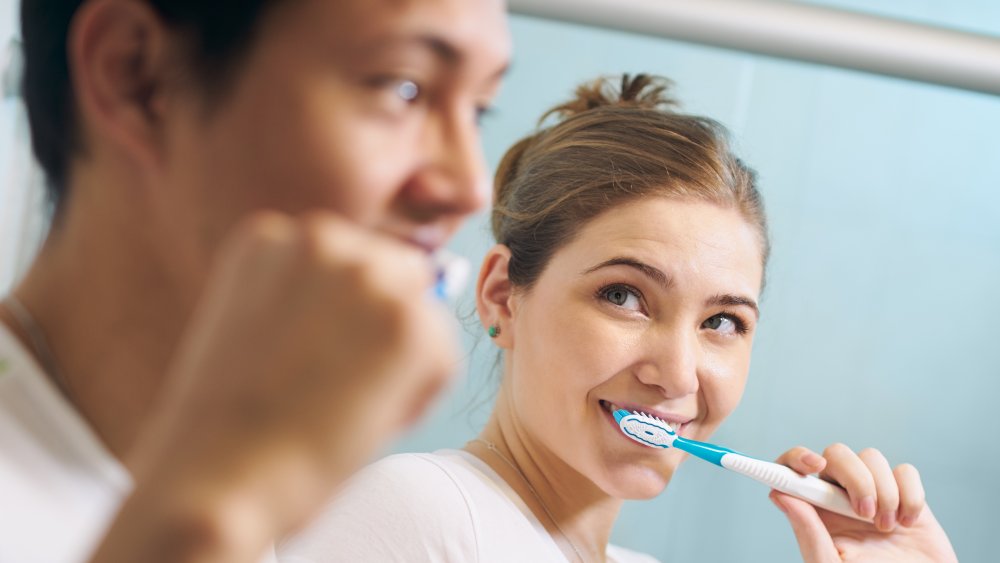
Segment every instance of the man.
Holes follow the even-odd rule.
[[[254,561],[279,537],[305,522],[339,482],[424,409],[453,369],[457,355],[443,309],[426,297],[433,278],[426,254],[443,245],[465,217],[488,201],[476,119],[494,96],[510,55],[504,8],[501,0],[227,0],[22,0],[26,65],[24,90],[36,156],[48,175],[56,204],[52,231],[33,267],[0,310],[0,485],[1,561],[9,561],[172,561]]]

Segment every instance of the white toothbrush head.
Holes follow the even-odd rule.
[[[658,418],[639,412],[630,412],[620,409],[614,412],[614,416],[619,425],[619,429],[628,437],[635,441],[648,447],[665,449],[672,447],[677,437],[676,433],[668,423]]]

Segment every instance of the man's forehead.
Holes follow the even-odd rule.
[[[465,41],[499,41],[507,36],[505,4],[502,0],[351,0],[336,2],[324,0],[311,0],[327,3],[339,12],[337,20],[339,29],[351,36],[368,36],[376,34],[417,33],[441,35],[449,38],[452,43],[461,44]]]
[[[341,6],[342,13],[331,38],[346,49],[368,51],[379,50],[386,51],[394,48],[421,49],[446,62],[459,63],[470,57],[485,57],[491,64],[495,58],[498,66],[506,66],[510,55],[511,47],[504,2],[495,0],[350,0],[351,6]]]

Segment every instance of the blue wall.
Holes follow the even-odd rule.
[[[996,438],[1000,425],[992,414],[1000,389],[1000,98],[709,48],[515,16],[512,23],[517,57],[494,114],[485,124],[486,153],[495,165],[505,148],[529,130],[543,110],[566,98],[576,83],[597,75],[645,71],[671,76],[686,110],[714,117],[731,127],[740,152],[759,172],[772,226],[774,253],[747,393],[740,408],[715,436],[719,443],[770,458],[799,443],[818,449],[839,440],[855,448],[879,447],[893,463],[912,461],[922,472],[930,503],[964,561],[990,560],[1000,483],[992,474],[1000,462]],[[792,561],[799,558],[793,535],[761,486],[702,463],[688,461],[665,493],[653,501],[628,504],[614,535],[615,542],[651,553],[665,561]],[[490,405],[468,409],[476,394],[488,400],[495,384],[489,372],[496,352],[478,334],[465,337],[471,350],[467,376],[422,427],[397,446],[400,452],[461,446],[484,422]],[[1000,3],[991,0],[940,2],[845,0],[826,3],[1000,35]],[[477,261],[490,244],[483,216],[462,232],[453,246]],[[473,311],[468,296],[460,311]]]

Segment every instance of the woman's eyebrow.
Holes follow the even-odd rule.
[[[628,257],[614,257],[584,271],[583,275],[611,266],[627,266],[637,270],[654,281],[665,289],[669,289],[672,284],[670,277],[659,269],[634,258]],[[719,294],[707,299],[706,306],[744,306],[753,310],[756,318],[760,318],[760,311],[756,301],[748,297],[730,294]]]
[[[728,294],[719,294],[707,300],[705,305],[712,306],[745,306],[750,308],[754,311],[756,318],[760,318],[760,312],[757,303],[752,299],[747,297]]]
[[[625,266],[633,268],[639,271],[667,290],[672,285],[672,280],[662,271],[652,266],[634,258],[626,257],[614,257],[584,271],[584,275],[588,274],[603,268],[614,266]]]

